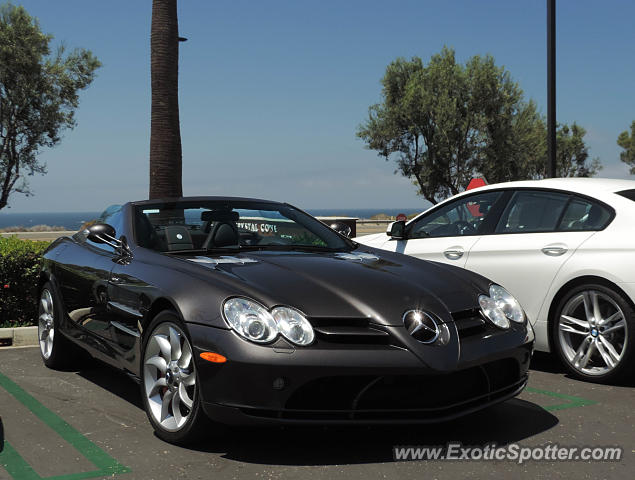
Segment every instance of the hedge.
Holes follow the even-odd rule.
[[[37,325],[37,291],[40,268],[41,254],[51,242],[41,241],[22,240],[14,236],[9,237],[0,237],[0,327],[9,327]]]

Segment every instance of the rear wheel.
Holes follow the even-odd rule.
[[[40,299],[38,313],[38,336],[41,355],[44,363],[47,367],[55,369],[68,368],[81,353],[78,347],[61,334],[59,330],[60,324],[60,306],[53,286],[50,282],[46,282],[43,286],[40,292]]]
[[[552,337],[557,353],[569,371],[577,378],[600,383],[620,381],[628,376],[635,368],[635,312],[631,306],[619,293],[608,287],[597,284],[585,284],[573,289],[560,301],[556,310],[556,317],[552,325]]]
[[[147,329],[148,333],[144,340],[142,358],[143,364],[141,370],[142,380],[141,384],[142,396],[147,415],[158,437],[168,442],[179,444],[189,443],[198,439],[209,424],[208,420],[202,408],[198,384],[198,380],[191,343],[184,327],[174,312],[165,311],[158,314]]]

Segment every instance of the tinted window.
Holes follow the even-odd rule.
[[[559,226],[559,230],[569,231],[600,230],[605,227],[611,216],[611,212],[599,204],[582,198],[573,198],[568,205],[565,211]]]
[[[569,195],[557,193],[538,191],[518,191],[513,196],[500,219],[496,229],[496,233],[519,233],[555,231],[562,213],[569,199]]]
[[[408,238],[444,237],[449,236],[475,235],[486,218],[492,206],[503,193],[498,191],[478,194],[463,197],[440,208],[421,218],[414,223],[409,233]]]
[[[619,192],[618,193],[618,194],[630,200],[635,201],[635,190],[627,190]]]
[[[111,225],[115,230],[117,238],[122,234],[123,228],[123,222],[122,205],[112,205],[106,209],[96,221],[96,223],[103,223]],[[93,246],[112,253],[114,250],[110,245],[92,242],[86,238],[87,243]]]
[[[121,210],[122,206],[112,206],[114,207],[109,207],[110,211],[108,210],[101,215],[100,222],[105,223],[111,225],[115,230],[118,239],[123,233],[123,214]]]

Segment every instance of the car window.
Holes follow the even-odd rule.
[[[489,192],[462,197],[426,215],[415,222],[409,231],[408,238],[418,238],[474,235],[478,233],[492,206],[503,193],[499,191]]]
[[[495,233],[516,233],[549,232],[557,229],[559,219],[570,197],[569,195],[552,192],[538,191],[516,191],[512,197],[499,221]]]
[[[600,230],[604,228],[611,217],[611,212],[607,209],[596,202],[580,198],[573,198],[568,205],[561,220],[558,230],[571,231]]]
[[[96,221],[96,223],[104,223],[112,226],[115,230],[117,239],[121,236],[123,229],[123,220],[122,205],[112,205],[105,210]],[[95,247],[108,252],[113,252],[114,248],[107,244],[93,242],[86,238],[87,243]]]
[[[617,194],[626,198],[630,200],[635,201],[635,190],[631,189],[632,190],[628,190],[617,192]]]

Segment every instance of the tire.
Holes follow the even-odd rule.
[[[53,286],[50,282],[46,282],[42,287],[40,291],[40,299],[38,309],[38,336],[41,356],[44,363],[48,368],[55,369],[66,369],[72,366],[78,358],[82,357],[83,351],[64,336],[60,331],[61,307],[59,299]]]
[[[571,289],[559,302],[556,308],[556,315],[551,324],[551,337],[556,353],[569,372],[576,378],[597,383],[611,383],[620,382],[631,376],[635,370],[635,311],[629,302],[619,293],[605,285],[588,283]]]
[[[190,339],[186,328],[175,312],[167,310],[158,314],[149,325],[144,336],[141,358],[141,394],[146,414],[158,437],[167,442],[181,445],[193,443],[201,438],[204,432],[214,432],[211,423],[203,411],[198,378]],[[178,341],[178,350],[174,347]]]

